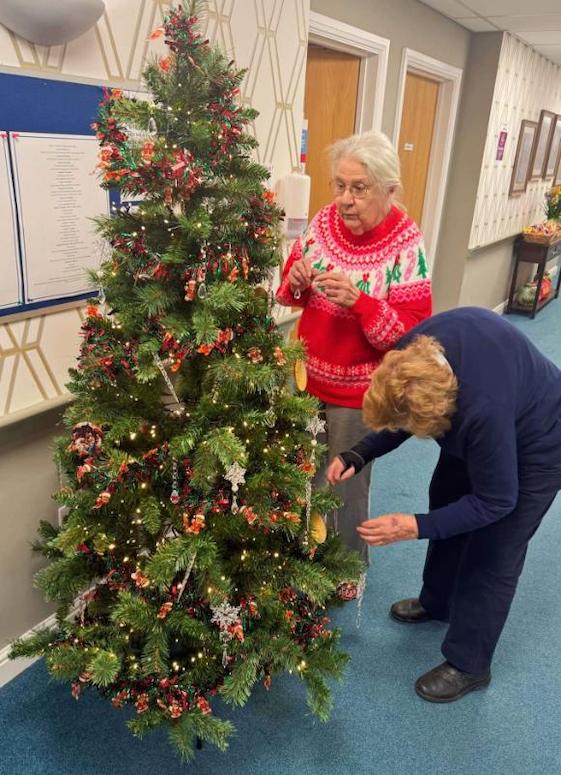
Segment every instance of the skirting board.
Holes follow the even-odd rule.
[[[2,687],[34,663],[40,657],[28,658],[23,658],[15,660],[10,660],[8,656],[10,649],[9,645],[0,650],[0,687]],[[36,630],[55,626],[57,617],[53,614],[30,630],[22,636],[24,639],[31,636]]]
[[[503,302],[496,306],[493,310],[497,314],[501,315],[503,314],[508,302],[508,300],[504,300]]]

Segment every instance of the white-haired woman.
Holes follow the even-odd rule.
[[[363,396],[370,383],[370,378],[383,356],[406,332],[431,314],[431,285],[422,236],[417,226],[394,202],[400,187],[400,166],[397,152],[387,137],[380,132],[371,131],[337,141],[330,149],[333,201],[316,214],[303,237],[296,241],[285,266],[277,300],[280,304],[303,307],[298,336],[305,342],[307,353],[308,391],[320,399],[325,407],[329,458],[354,444],[368,431],[362,422],[361,411]],[[356,527],[367,518],[370,470],[368,465],[350,486],[344,481],[336,488],[344,503],[332,519],[332,524],[350,547],[358,550],[367,561],[367,548],[356,533]],[[317,479],[326,480],[322,470]]]

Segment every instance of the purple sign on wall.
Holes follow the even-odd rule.
[[[508,134],[506,130],[502,130],[499,134],[498,144],[497,147],[496,160],[500,161],[503,159],[505,144],[506,144],[507,134]]]

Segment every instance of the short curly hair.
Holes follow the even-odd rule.
[[[392,431],[405,430],[421,438],[439,438],[451,428],[451,420],[457,409],[458,380],[443,355],[444,349],[440,343],[432,337],[420,335],[404,348],[387,352],[381,364],[374,372],[363,402],[363,416],[365,424],[374,431],[388,430]]]

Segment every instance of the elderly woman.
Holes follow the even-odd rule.
[[[431,286],[421,233],[416,225],[394,202],[400,187],[400,168],[397,153],[386,136],[374,130],[338,141],[330,149],[334,202],[317,212],[304,236],[295,243],[285,267],[277,298],[280,304],[303,307],[298,334],[306,345],[308,382],[307,389],[324,403],[327,426],[327,442],[330,456],[358,441],[367,430],[361,419],[362,399],[371,377],[385,353],[410,329],[431,314]],[[337,489],[344,503],[332,520],[348,546],[359,551],[367,561],[367,549],[354,528],[367,517],[371,466],[366,466],[350,489],[344,482]],[[325,472],[318,472],[317,481],[325,482]]]
[[[327,477],[332,484],[349,478],[368,462],[392,450],[411,435],[435,438],[441,449],[440,459],[432,477],[428,514],[390,514],[365,521],[357,530],[368,545],[379,546],[406,539],[429,539],[421,596],[393,603],[390,613],[396,621],[415,624],[432,618],[450,623],[441,649],[446,661],[416,680],[416,692],[431,702],[450,702],[489,683],[491,661],[513,599],[530,540],[561,487],[561,372],[519,331],[495,313],[475,308],[461,308],[437,315],[411,331],[385,359],[374,375],[364,402],[364,421],[375,431],[330,463]]]

